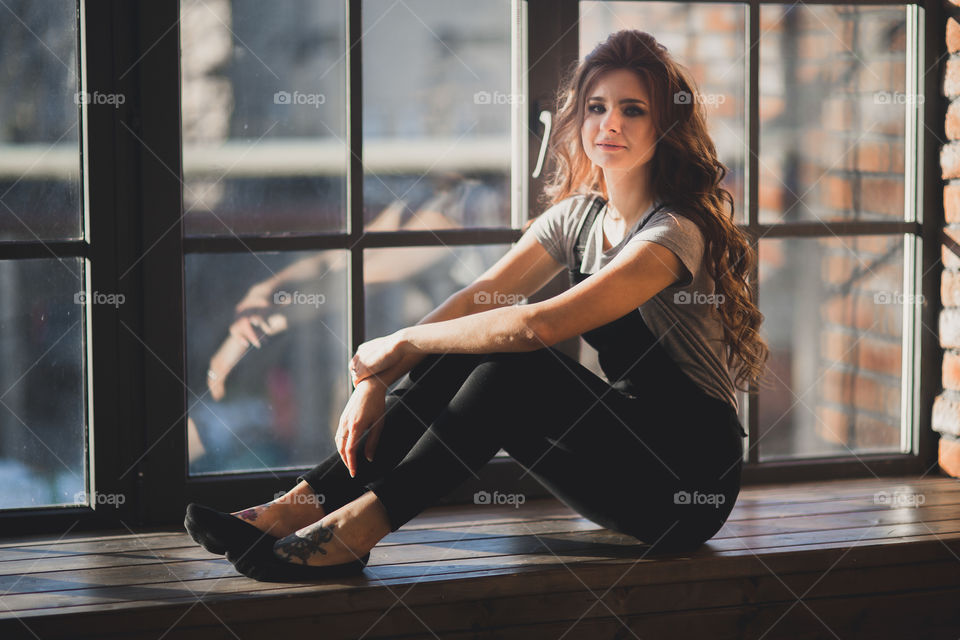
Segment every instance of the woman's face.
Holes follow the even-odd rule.
[[[581,132],[583,148],[593,164],[607,170],[628,172],[642,168],[655,154],[656,137],[649,105],[649,97],[639,77],[632,71],[625,69],[616,69],[604,73],[598,77],[587,94],[584,118]]]

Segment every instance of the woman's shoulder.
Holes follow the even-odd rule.
[[[566,197],[550,205],[544,213],[551,212],[563,215],[574,215],[581,212],[585,208],[587,204],[593,200],[593,194],[576,193]]]

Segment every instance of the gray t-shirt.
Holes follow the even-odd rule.
[[[713,280],[701,263],[705,245],[703,236],[695,222],[664,207],[640,224],[661,202],[657,201],[639,218],[616,246],[604,251],[602,225],[607,206],[599,213],[587,235],[587,242],[580,268],[581,273],[593,274],[612,260],[625,246],[638,241],[650,241],[669,248],[676,254],[688,271],[683,281],[667,287],[639,307],[641,317],[679,367],[710,396],[726,401],[739,411],[736,389],[724,358],[725,348],[722,342],[722,325],[714,307],[717,300]],[[535,219],[529,230],[551,256],[568,268],[573,268],[573,250],[578,223],[586,213],[592,198],[584,195],[574,195],[556,203]]]

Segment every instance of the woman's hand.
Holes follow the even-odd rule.
[[[367,430],[372,430],[365,444],[364,456],[371,462],[383,427],[382,419],[385,409],[385,398],[387,386],[373,378],[361,382],[355,389],[348,401],[340,418],[335,438],[338,451],[351,476],[355,478],[357,467],[357,456],[356,447],[359,440]]]
[[[404,354],[403,344],[398,331],[390,335],[365,342],[359,346],[349,365],[351,380],[354,385],[391,367],[401,360]]]
[[[252,286],[245,297],[235,307],[236,317],[229,330],[230,334],[241,341],[245,345],[250,345],[257,348],[261,347],[258,331],[265,336],[269,336],[286,329],[286,318],[279,313],[275,311],[275,303],[272,298],[275,288],[268,280]]]

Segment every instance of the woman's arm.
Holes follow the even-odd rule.
[[[388,338],[400,353],[484,353],[508,351],[529,351],[549,346],[615,320],[641,305],[668,286],[682,280],[685,272],[683,264],[673,251],[656,243],[645,241],[635,243],[622,251],[606,266],[597,273],[557,296],[534,304],[502,307],[460,318],[402,329]]]
[[[469,285],[454,294],[414,326],[406,329],[419,344],[428,345],[418,339],[423,335],[446,341],[445,336],[457,339],[463,336],[452,336],[457,331],[470,332],[473,341],[468,349],[405,350],[400,360],[373,375],[366,373],[362,375],[379,378],[388,386],[415,366],[428,352],[477,352],[479,344],[489,345],[488,351],[505,350],[533,350],[544,345],[531,334],[529,327],[525,325],[529,305],[503,306],[533,295],[562,270],[564,266],[553,259],[531,234],[525,233],[509,251]],[[447,322],[462,322],[452,330]],[[387,341],[388,336],[375,341]],[[481,320],[472,319],[475,314]]]
[[[472,292],[467,288],[460,290],[453,294],[421,320],[415,326],[429,323],[433,323],[461,317],[474,313],[476,309]],[[373,381],[387,388],[409,371],[425,357],[427,353],[418,353],[408,352],[394,365],[365,379],[361,383],[368,380]]]

